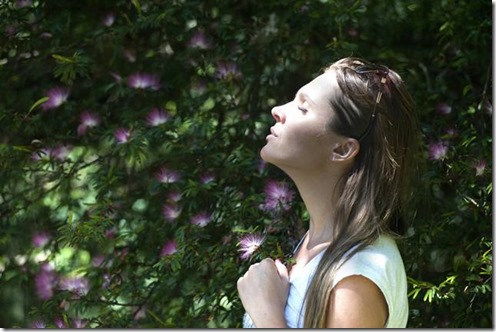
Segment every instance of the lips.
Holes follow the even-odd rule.
[[[271,127],[270,130],[271,134],[276,137],[278,137],[278,136],[275,132],[273,127]]]

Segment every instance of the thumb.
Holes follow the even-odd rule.
[[[285,265],[278,259],[276,259],[275,262],[276,267],[279,274],[279,275],[282,279],[289,280],[288,270],[287,269]]]

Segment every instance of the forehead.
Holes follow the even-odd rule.
[[[316,102],[322,102],[324,101],[328,102],[333,96],[336,92],[338,87],[336,79],[336,75],[334,70],[328,70],[322,74],[318,76],[310,82],[303,86],[298,92],[306,94]]]

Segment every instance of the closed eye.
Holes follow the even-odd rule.
[[[303,114],[304,112],[304,114],[308,112],[308,110],[300,106],[298,106],[298,110],[300,110]]]

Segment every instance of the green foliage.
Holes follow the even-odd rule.
[[[409,327],[492,327],[492,150],[491,5],[484,1],[403,1],[298,1],[131,1],[32,1],[0,1],[0,81],[3,87],[0,102],[0,254],[0,324],[6,327],[59,326],[113,328],[240,327],[243,311],[236,289],[236,281],[251,263],[265,256],[280,257],[287,255],[301,235],[308,218],[297,198],[286,209],[264,210],[264,186],[271,180],[283,181],[286,177],[272,166],[261,165],[258,153],[272,121],[269,111],[276,104],[285,102],[325,65],[344,56],[356,55],[386,64],[402,74],[417,102],[423,135],[424,165],[417,189],[414,219],[401,247],[409,279],[410,313]],[[248,260],[241,259],[239,242],[246,234],[264,234],[265,241]],[[148,121],[159,113],[167,117],[153,124]],[[66,98],[54,98],[54,91],[66,91]],[[435,156],[436,146],[447,148]]]

